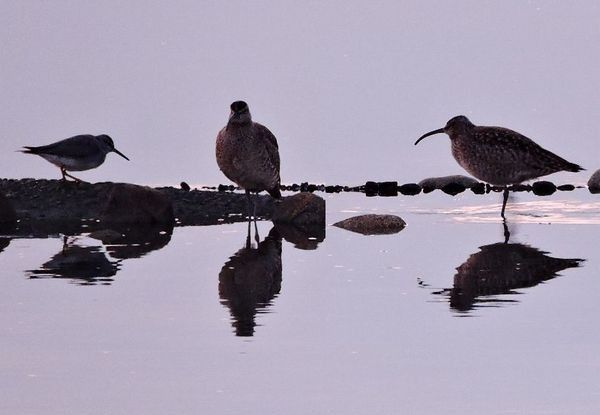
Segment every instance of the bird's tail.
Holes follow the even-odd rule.
[[[576,164],[572,163],[568,163],[567,167],[564,170],[571,172],[577,172],[585,170],[584,168]]]
[[[27,154],[38,154],[37,147],[24,146],[21,150],[16,150],[18,151]]]

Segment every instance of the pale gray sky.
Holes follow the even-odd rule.
[[[450,155],[448,139],[440,135],[414,148],[413,141],[424,132],[443,126],[450,117],[463,113],[478,125],[502,125],[521,132],[556,153],[592,171],[578,175],[550,176],[558,181],[584,181],[600,165],[596,143],[600,110],[600,2],[485,1],[429,2],[278,2],[17,1],[5,0],[0,3],[0,112],[0,177],[60,177],[59,171],[44,160],[14,152],[23,145],[39,145],[80,133],[109,133],[131,163],[111,154],[104,166],[79,176],[90,181],[118,180],[140,183],[228,183],[214,161],[214,138],[227,119],[229,103],[240,98],[248,101],[255,120],[268,126],[279,137],[283,182],[359,183],[367,179],[417,181],[425,176],[463,172]]]

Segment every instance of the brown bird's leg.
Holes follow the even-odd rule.
[[[68,237],[69,236],[65,235],[63,237],[63,242],[62,253],[65,254],[67,250],[68,246]]]
[[[246,249],[250,249],[251,247],[251,220],[252,219],[248,218],[247,229],[246,245]]]
[[[503,219],[504,237],[505,238],[504,242],[506,245],[509,241],[510,235],[510,232],[505,218]]]
[[[503,203],[501,212],[501,216],[504,220],[505,218],[505,209],[507,202],[509,194],[509,192],[508,187],[506,187],[503,192]]]
[[[64,182],[68,181],[67,180],[65,176],[66,172],[64,168],[62,167],[60,167],[60,169],[62,176],[62,181]]]
[[[251,196],[249,191],[247,190],[245,190],[246,197],[247,203],[247,216],[249,221],[251,220],[252,204]]]
[[[256,207],[258,200],[258,193],[259,192],[255,193],[254,207],[253,212],[254,223],[255,233],[255,240],[258,245],[260,242],[257,225],[256,208]]]

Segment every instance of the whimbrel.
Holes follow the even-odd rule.
[[[105,160],[106,155],[110,152],[114,152],[127,160],[130,160],[115,148],[113,141],[110,136],[102,134],[97,136],[89,135],[78,135],[46,145],[37,147],[29,146],[24,147],[23,153],[38,155],[60,168],[62,174],[62,178],[65,182],[67,177],[69,177],[80,183],[81,180],[67,173],[67,171],[82,171],[92,169],[101,165]]]
[[[273,198],[280,199],[280,161],[277,140],[268,128],[253,121],[247,103],[243,101],[237,101],[232,103],[230,107],[231,111],[228,123],[217,135],[216,144],[216,157],[218,166],[225,176],[245,190],[248,201],[248,217],[255,216],[256,207],[254,204],[254,213],[249,212],[252,204],[250,194],[266,190]]]
[[[512,130],[500,127],[476,126],[470,122],[467,117],[460,115],[449,120],[444,128],[438,129],[425,134],[416,141],[415,145],[428,136],[440,133],[445,133],[450,137],[452,155],[461,167],[478,179],[494,185],[505,186],[501,214],[503,218],[508,197],[508,186],[561,171],[576,172],[584,170],[581,166],[570,162],[543,148],[530,139]]]

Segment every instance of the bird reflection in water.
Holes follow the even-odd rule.
[[[256,314],[267,313],[272,304],[273,299],[280,293],[282,278],[282,238],[294,245],[297,249],[308,250],[314,250],[325,238],[325,227],[321,226],[306,228],[299,228],[292,225],[277,225],[272,228],[266,238],[255,247],[251,246],[250,223],[248,221],[248,231],[245,246],[233,255],[224,265],[219,274],[219,294],[222,304],[229,308],[232,319],[232,324],[237,336],[252,337],[257,325],[255,321]]]
[[[171,238],[173,227],[149,227],[120,228],[115,226],[114,229],[108,229],[92,232],[89,236],[102,242],[103,246],[83,246],[78,243],[80,237],[71,237],[70,243],[68,237],[64,237],[62,250],[41,266],[40,269],[28,271],[29,277],[33,279],[40,278],[58,278],[69,279],[80,285],[110,285],[119,269],[124,259],[139,258],[152,251],[161,249],[168,244]]]
[[[250,232],[247,238],[245,247],[236,252],[223,266],[219,275],[219,295],[221,299],[221,303],[229,308],[232,318],[232,323],[237,336],[252,336],[254,332],[256,314],[266,312],[270,306],[272,301],[280,291],[282,278],[282,263],[281,259],[282,247],[282,237],[274,226],[266,238],[254,249],[250,244]]]
[[[499,306],[504,303],[515,302],[514,300],[501,299],[494,296],[506,294],[517,294],[516,290],[535,286],[558,276],[560,272],[566,269],[580,267],[584,259],[571,259],[555,258],[536,248],[524,244],[503,242],[482,246],[463,263],[457,269],[454,279],[454,287],[434,293],[448,297],[452,309],[461,312],[467,312],[475,308],[482,307]]]
[[[73,242],[69,243],[68,239],[65,235],[62,250],[45,263],[39,269],[27,271],[31,279],[46,278],[51,278],[68,279],[79,285],[94,285],[101,284],[108,285],[113,281],[113,277],[117,272],[119,268],[119,261],[110,261],[100,247],[102,246],[82,246],[78,245]]]

